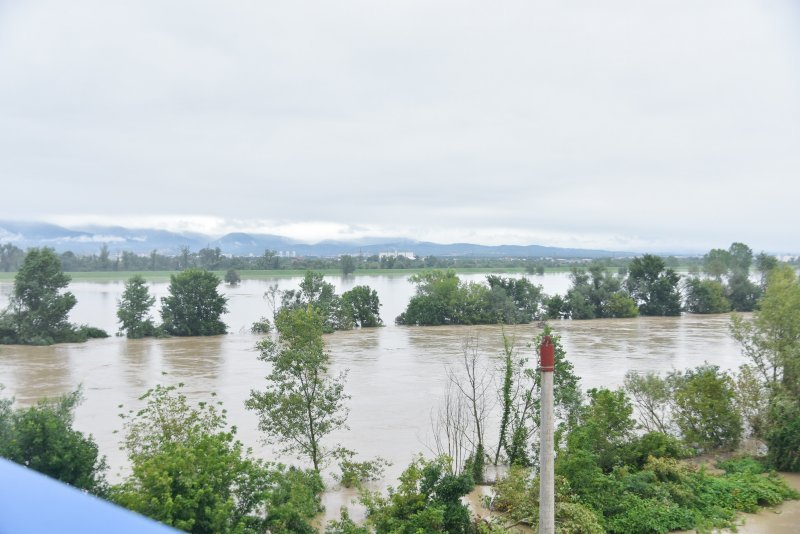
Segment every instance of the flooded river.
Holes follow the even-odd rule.
[[[229,314],[223,317],[231,333],[218,337],[133,340],[115,338],[47,347],[0,346],[0,384],[24,406],[40,398],[68,392],[82,384],[85,400],[76,413],[76,428],[93,434],[110,463],[112,480],[125,468],[125,456],[119,449],[120,405],[135,409],[138,397],[154,384],[184,382],[188,396],[202,401],[215,391],[229,412],[229,420],[239,428],[239,438],[259,455],[275,458],[271,451],[260,444],[256,417],[243,406],[252,389],[262,389],[268,367],[257,359],[255,346],[260,337],[249,333],[249,325],[260,316],[270,314],[262,297],[269,284],[277,282],[283,290],[298,286],[299,278],[284,278],[271,281],[246,281],[236,287],[222,289],[229,298]],[[341,291],[363,283],[378,290],[386,327],[334,333],[325,337],[335,371],[350,369],[346,390],[350,395],[349,430],[331,438],[357,451],[365,458],[380,455],[395,464],[387,470],[387,479],[394,480],[415,452],[429,453],[429,413],[438,405],[444,389],[446,368],[462,354],[462,339],[477,335],[481,353],[490,366],[498,358],[502,344],[500,326],[460,327],[397,327],[392,319],[403,310],[414,289],[404,276],[358,276],[345,279],[327,278]],[[724,369],[735,369],[744,361],[728,332],[729,315],[702,316],[686,315],[679,317],[554,322],[584,388],[620,385],[626,371],[671,371],[710,362]],[[69,287],[79,300],[71,320],[116,331],[116,304],[123,289],[123,282],[97,283],[79,282]],[[531,278],[549,293],[563,293],[570,284],[565,273]],[[348,501],[349,493],[333,492],[325,496],[329,512],[335,515],[339,503]],[[521,342],[529,342],[540,330],[534,324],[511,330]],[[11,284],[0,284],[0,308],[6,305]],[[156,296],[166,295],[167,283],[152,284]],[[461,276],[471,280],[483,280],[483,275]]]

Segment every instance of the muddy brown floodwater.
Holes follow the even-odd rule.
[[[232,333],[218,337],[132,340],[117,338],[47,347],[0,346],[0,384],[23,406],[42,398],[62,394],[82,385],[85,399],[76,412],[75,426],[93,435],[109,462],[111,480],[118,480],[127,468],[124,454],[119,450],[120,404],[126,409],[140,407],[139,397],[154,384],[185,383],[185,391],[191,399],[204,400],[214,391],[227,408],[230,422],[238,427],[240,440],[252,447],[257,455],[288,461],[260,443],[256,417],[243,407],[251,390],[262,388],[269,368],[257,359],[256,344],[260,337],[248,332],[249,325],[260,316],[270,314],[262,297],[269,284],[276,281],[283,288],[296,287],[299,278],[246,282],[234,288],[223,288],[229,299],[230,313],[223,317]],[[387,327],[334,333],[324,338],[331,354],[332,372],[349,369],[346,391],[351,395],[349,429],[329,439],[358,451],[363,459],[381,455],[393,462],[384,481],[373,484],[376,489],[393,482],[415,453],[430,453],[430,413],[439,405],[444,389],[446,368],[457,362],[464,337],[476,336],[485,365],[496,366],[502,345],[500,326],[458,327],[394,327],[393,318],[403,310],[414,289],[403,276],[332,278],[340,291],[365,283],[376,289],[383,303],[382,314]],[[663,372],[708,363],[734,370],[744,361],[728,332],[729,315],[700,316],[686,315],[682,317],[553,322],[584,388],[619,386],[627,370]],[[80,282],[69,287],[79,300],[71,319],[115,331],[115,308],[124,284]],[[348,505],[356,492],[334,488],[325,494],[326,517],[336,517],[340,505]],[[566,274],[532,278],[550,293],[562,292],[569,284]],[[523,347],[541,330],[533,324],[507,329]],[[0,283],[0,308],[5,306],[11,286]],[[166,284],[153,284],[152,289],[157,296],[166,295]],[[484,275],[470,275],[462,278],[481,280]],[[353,512],[357,518],[361,513],[357,506]],[[524,350],[533,358],[533,350]]]

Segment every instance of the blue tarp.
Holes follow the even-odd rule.
[[[0,534],[29,534],[38,533],[88,534],[111,533],[124,534],[133,533],[174,534],[178,531],[150,519],[88,494],[32,470],[0,458]]]

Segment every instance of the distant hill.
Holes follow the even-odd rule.
[[[206,247],[219,247],[224,254],[244,256],[258,256],[269,250],[301,256],[329,257],[344,254],[356,255],[361,254],[370,255],[388,252],[411,252],[418,256],[527,257],[581,258],[626,257],[634,255],[629,252],[617,252],[604,250],[549,247],[537,245],[505,245],[493,246],[465,243],[442,244],[398,238],[370,238],[365,240],[343,241],[324,241],[314,244],[302,243],[283,236],[237,232],[218,237],[195,233],[179,233],[154,229],[132,229],[116,226],[88,226],[72,229],[48,223],[0,221],[0,243],[11,243],[23,249],[33,247],[50,247],[59,252],[71,251],[81,255],[97,253],[104,243],[111,252],[131,251],[140,254],[146,254],[154,250],[162,254],[177,255],[184,246],[193,251]]]

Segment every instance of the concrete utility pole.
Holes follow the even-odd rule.
[[[554,410],[553,403],[554,346],[549,336],[545,336],[540,348],[541,395],[540,470],[539,528],[539,534],[554,534],[555,530],[554,477]]]

